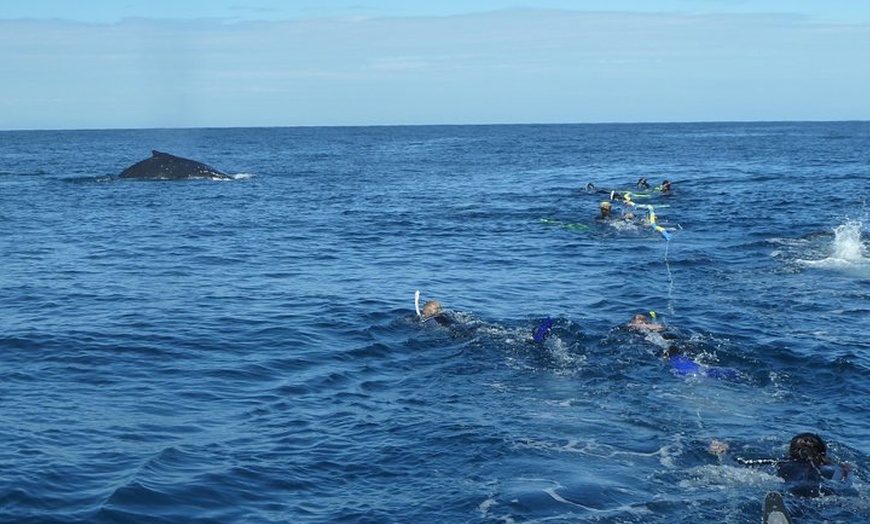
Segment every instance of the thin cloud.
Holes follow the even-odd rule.
[[[234,22],[216,19],[179,20],[127,19],[107,25],[47,20],[0,21],[0,63],[5,73],[0,95],[5,125],[12,127],[76,126],[78,121],[101,122],[99,126],[291,125],[453,122],[715,120],[754,119],[870,119],[870,102],[856,93],[870,88],[867,69],[860,66],[870,44],[868,25],[819,24],[789,15],[690,15],[513,9],[494,12],[440,17],[317,18],[267,22]]]

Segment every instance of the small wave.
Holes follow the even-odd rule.
[[[80,176],[64,178],[60,179],[63,183],[78,184],[85,184],[106,183],[110,183],[115,181],[115,177],[108,175],[98,175],[94,176]]]

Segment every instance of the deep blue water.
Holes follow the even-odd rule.
[[[0,522],[293,523],[636,523],[759,522],[763,493],[784,488],[770,469],[741,467],[733,457],[781,457],[794,433],[813,430],[827,439],[832,457],[853,465],[853,493],[816,499],[785,498],[798,523],[868,522],[870,350],[870,266],[867,195],[870,178],[870,122],[147,130],[1,132],[0,137],[0,437]],[[670,242],[649,227],[594,220],[604,194],[587,194],[583,187],[630,188],[640,176],[674,181],[673,195],[634,199],[655,206],[659,224],[671,230]],[[660,340],[620,328],[635,313],[652,310],[704,364],[734,369],[738,378],[678,377],[661,356]],[[196,159],[238,176],[232,181],[142,182],[114,178],[125,167],[148,156],[153,148]],[[416,290],[448,307],[460,323],[448,329],[417,321],[413,297]],[[547,314],[555,320],[551,336],[541,345],[531,343],[531,330]],[[727,440],[732,450],[724,459],[706,453],[711,439]],[[589,226],[568,230],[541,218]]]

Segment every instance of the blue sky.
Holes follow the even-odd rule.
[[[155,127],[347,125],[778,120],[870,120],[870,2],[799,0],[442,0],[434,2],[390,0],[82,0],[31,0],[0,3],[0,129],[138,128]]]

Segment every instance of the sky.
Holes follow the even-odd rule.
[[[849,120],[870,120],[870,2],[861,0],[231,0],[0,0],[0,129],[50,129],[447,124]]]

